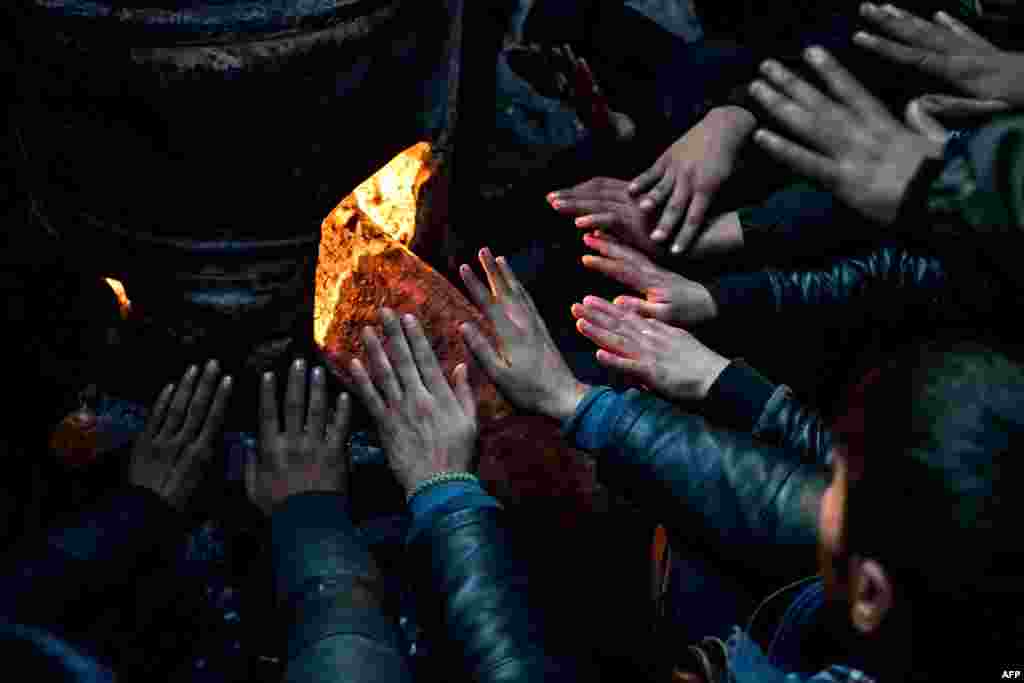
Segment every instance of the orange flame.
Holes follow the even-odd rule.
[[[105,282],[110,286],[118,300],[119,308],[122,319],[127,319],[129,313],[131,309],[131,302],[122,283],[118,280],[110,278],[104,278]]]
[[[407,248],[415,233],[417,189],[427,177],[431,148],[428,142],[420,142],[403,151],[353,190],[323,221],[315,286],[314,321],[314,341],[323,348],[337,307],[341,284],[349,275],[362,254],[378,254],[398,243]]]

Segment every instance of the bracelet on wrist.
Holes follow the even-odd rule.
[[[460,471],[446,471],[431,476],[421,481],[407,494],[406,501],[408,503],[418,494],[427,489],[436,485],[457,481],[474,482],[479,482],[478,478],[474,475],[468,472]]]

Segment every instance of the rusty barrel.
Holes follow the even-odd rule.
[[[126,358],[150,382],[182,361],[215,354],[233,371],[251,374],[311,349],[313,286],[321,221],[343,196],[399,150],[429,136],[444,115],[426,87],[444,56],[450,20],[446,0],[288,0],[240,2],[169,0],[114,2],[75,0],[25,0],[5,10],[16,24],[17,85],[10,118],[24,170],[20,177],[33,201],[41,227],[52,233],[69,266],[122,280],[132,301],[132,316],[145,330],[145,349],[133,348]]]

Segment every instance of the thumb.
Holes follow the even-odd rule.
[[[670,320],[671,305],[667,303],[654,303],[636,297],[628,296],[620,296],[613,300],[614,304],[623,308],[642,317],[655,319],[666,322]]]
[[[935,94],[929,94],[916,99],[920,102],[922,107],[934,116],[940,118],[963,118],[985,116],[989,116],[1000,112],[1007,111],[1011,108],[1010,104],[1002,100],[994,99],[980,99],[945,95]]]
[[[941,124],[931,113],[922,98],[918,98],[911,101],[907,106],[905,114],[905,121],[912,130],[940,144],[944,144],[949,137],[950,131]]]
[[[468,366],[464,363],[459,363],[453,371],[454,392],[460,405],[467,416],[474,420],[476,419],[476,403],[471,386],[468,379]]]

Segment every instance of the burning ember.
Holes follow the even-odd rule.
[[[122,319],[127,319],[131,308],[131,302],[127,296],[126,291],[122,283],[116,279],[108,278],[104,278],[105,282],[110,286],[118,300],[119,308]]]
[[[328,329],[335,315],[340,287],[355,267],[361,256],[378,254],[388,249],[408,247],[415,233],[417,189],[430,177],[430,144],[421,141],[400,153],[376,173],[358,186],[328,215],[323,224],[316,279],[314,323],[314,339],[321,348],[325,346]]]
[[[418,317],[445,373],[449,377],[457,364],[465,362],[470,370],[470,381],[478,398],[478,414],[485,420],[508,415],[512,410],[489,381],[471,361],[457,328],[463,321],[471,321],[494,339],[492,324],[444,277],[409,250],[417,229],[417,193],[435,170],[429,144],[422,142],[402,152],[341,202],[323,222],[315,287],[314,338],[335,374],[345,383],[349,361],[354,357],[365,358],[360,332],[367,325],[379,328],[377,312],[384,305],[399,314],[412,313]]]

